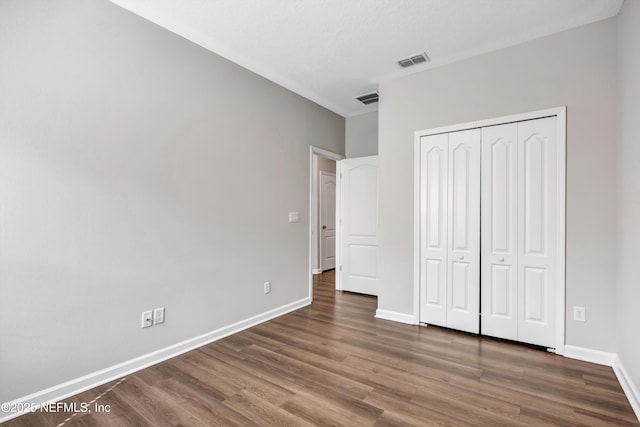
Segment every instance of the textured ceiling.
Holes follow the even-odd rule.
[[[376,90],[379,82],[395,78],[617,15],[624,0],[110,0],[114,3],[198,44],[346,117],[360,114],[377,109],[377,105],[364,106],[352,98]],[[402,70],[396,60],[425,51],[432,61]]]

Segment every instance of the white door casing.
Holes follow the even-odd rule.
[[[335,174],[321,171],[320,176],[319,206],[320,210],[319,221],[320,219],[320,258],[321,270],[324,271],[335,268],[336,248],[336,178]]]
[[[346,159],[338,162],[339,210],[339,227],[340,243],[338,264],[339,288],[343,290],[378,296],[378,270],[379,258],[378,249],[379,237],[378,230],[379,226],[378,211],[378,155],[358,158]]]

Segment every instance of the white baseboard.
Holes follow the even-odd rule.
[[[628,374],[617,354],[568,345],[566,345],[563,356],[571,358],[612,367],[621,386],[637,418],[640,422],[640,394],[637,387],[633,382],[631,378]]]
[[[413,313],[412,315],[391,311],[379,309],[377,309],[375,316],[377,318],[408,324],[415,325]]]
[[[322,270],[320,269],[312,269],[312,274],[315,275],[322,274]]]
[[[637,418],[640,422],[640,393],[637,387],[633,382],[631,378],[622,364],[620,358],[616,355],[614,359],[613,369],[634,411]]]
[[[616,354],[602,351],[569,345],[565,345],[563,356],[574,359],[598,364],[612,367],[616,358]]]
[[[38,408],[42,405],[59,401],[87,390],[101,385],[197,348],[238,332],[308,305],[312,302],[308,297],[249,318],[204,334],[130,360],[104,369],[31,394],[8,402],[10,408]],[[21,415],[27,412],[6,412],[0,409],[0,424]]]

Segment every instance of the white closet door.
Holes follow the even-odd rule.
[[[482,238],[481,289],[481,332],[486,335],[515,340],[518,340],[518,309],[517,262],[518,248],[517,244],[518,228],[517,223],[518,201],[517,197],[518,179],[518,159],[517,155],[518,141],[518,124],[509,124],[482,128],[482,205],[481,210]]]
[[[448,134],[437,135],[422,137],[420,144],[420,250],[420,322],[442,326],[446,326],[447,304],[447,268],[448,250],[447,243],[448,235],[447,231],[448,209],[447,187],[448,175]]]
[[[521,121],[419,137],[418,152],[417,212],[419,228],[419,256],[415,258],[419,281],[419,309],[421,322],[549,347],[556,347],[556,325],[563,325],[563,317],[557,318],[559,290],[563,288],[563,258],[563,243],[564,218],[558,214],[564,212],[563,190],[564,176],[564,136],[559,133],[564,127],[559,127],[564,116],[563,112],[558,116],[528,119],[531,115],[517,117]]]
[[[479,333],[480,253],[480,129],[449,133],[448,178],[448,241],[447,283],[447,327],[474,333]]]
[[[523,342],[550,347],[555,347],[556,253],[557,213],[557,117],[551,117],[542,119],[520,122],[518,126],[518,168],[519,172],[518,185],[519,189],[518,206],[519,239],[518,248],[518,284],[519,304],[518,339]]]

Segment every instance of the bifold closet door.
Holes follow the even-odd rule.
[[[448,216],[448,134],[421,137],[420,148],[420,276],[420,321],[425,323],[446,326],[447,310],[447,270],[448,248],[447,242],[448,234],[447,222]]]
[[[549,347],[555,347],[556,288],[557,284],[556,274],[558,217],[557,182],[558,178],[557,157],[558,159],[557,117],[520,122],[518,126],[518,176],[518,226],[519,230],[518,247],[518,341]]]
[[[552,117],[497,126],[482,128],[482,251],[481,280],[482,334],[550,347],[555,345],[556,256],[557,209],[557,117]]]
[[[465,131],[449,133],[449,181],[448,237],[447,320],[447,327],[474,333],[479,333],[480,287],[480,145],[481,133],[479,128]]]
[[[479,333],[480,214],[480,129],[473,129],[447,134],[435,135],[422,138],[420,147],[421,165],[420,183],[421,195],[420,243],[421,247],[421,322],[444,326],[475,333]]]
[[[517,264],[518,206],[517,190],[518,184],[518,132],[516,123],[482,128],[482,187],[481,224],[482,234],[481,291],[482,334],[514,340],[518,340],[518,268]]]

